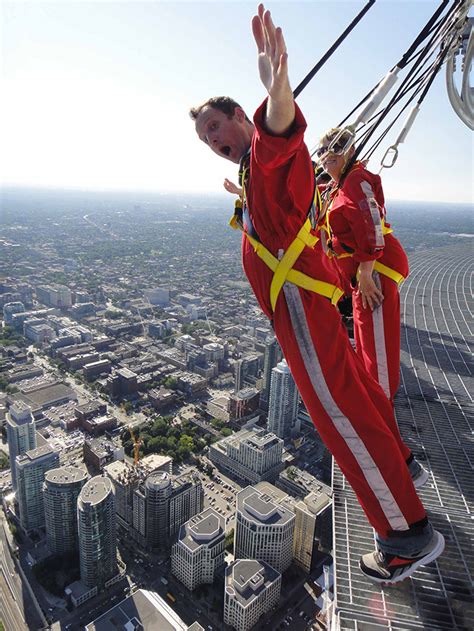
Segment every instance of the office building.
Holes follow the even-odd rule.
[[[264,561],[280,572],[283,572],[291,565],[295,519],[294,513],[286,507],[276,502],[268,495],[252,487],[248,486],[237,494],[237,505],[234,555],[236,559],[253,559]]]
[[[209,458],[218,468],[239,480],[250,483],[254,483],[264,480],[274,480],[283,469],[284,465],[282,461],[283,449],[283,440],[261,428],[254,428],[240,431],[211,445],[209,449]]]
[[[9,449],[9,457],[11,465],[11,471],[12,487],[15,492],[17,488],[16,457],[36,447],[36,435],[35,422],[30,407],[21,401],[17,401],[12,405],[6,415],[6,423],[7,441]]]
[[[262,387],[260,403],[263,408],[267,410],[270,395],[271,377],[273,368],[282,360],[282,352],[278,342],[274,335],[269,335],[265,341],[264,361],[263,380],[263,387]]]
[[[97,476],[90,479],[83,487],[78,497],[77,510],[80,564],[81,582],[88,588],[95,588],[102,589],[118,573],[116,551],[116,523],[113,487],[111,482],[107,477]]]
[[[247,387],[236,393],[231,394],[229,398],[229,403],[228,407],[229,411],[229,418],[233,421],[245,418],[255,414],[258,411],[260,399],[260,392],[255,388]]]
[[[332,549],[332,498],[325,494],[310,493],[302,500],[295,501],[294,505],[295,519],[295,526],[293,548],[293,555],[295,562],[300,568],[309,573],[311,570],[314,557],[314,552],[320,548],[328,552]]]
[[[289,438],[297,417],[299,394],[289,368],[284,358],[272,371],[271,379],[268,420],[268,429],[280,438],[285,439]]]
[[[153,550],[169,546],[173,539],[178,533],[181,526],[191,518],[203,510],[204,493],[200,479],[195,473],[173,476],[163,471],[155,471],[146,478],[145,482],[136,489],[133,498],[133,526],[140,536],[140,540]]]
[[[171,568],[173,573],[189,590],[193,590],[198,586],[205,583],[212,584],[216,573],[224,566],[225,540],[225,518],[212,508],[208,509],[193,517],[180,528],[178,540],[172,547]]]
[[[53,555],[58,555],[71,552],[78,548],[77,503],[80,492],[88,477],[86,471],[77,467],[67,466],[47,471],[44,478],[43,491],[46,537],[48,548]]]
[[[13,323],[13,315],[16,314],[25,312],[25,307],[23,303],[18,301],[19,302],[10,302],[4,305],[3,310],[3,315],[5,324],[11,326]]]
[[[293,559],[300,568],[309,573],[313,567],[314,553],[319,549],[328,552],[332,549],[332,490],[313,478],[314,483],[311,491],[306,493],[304,498],[294,498],[290,496],[282,489],[267,482],[262,482],[256,485],[255,489],[269,496],[273,502],[280,504],[295,514],[295,523],[293,539]]]
[[[118,460],[104,466],[104,475],[108,477],[112,482],[114,489],[117,524],[129,532],[132,537],[134,537],[134,530],[133,526],[134,516],[134,507],[135,494],[140,484],[143,484],[147,477],[153,472],[163,471],[171,475],[172,469],[172,458],[156,454],[151,454],[141,459],[136,465],[131,465],[123,461]],[[143,536],[145,535],[144,516],[145,507],[143,502],[143,515],[141,519],[137,514],[137,522],[143,522]],[[135,502],[138,513],[140,502]]]
[[[281,589],[281,574],[266,563],[247,559],[245,560],[236,560],[227,567],[225,571],[224,604],[224,622],[238,631],[248,631],[254,627],[262,617],[276,607],[279,601]]]
[[[17,497],[21,526],[27,533],[43,528],[45,524],[45,519],[43,497],[43,485],[46,472],[59,466],[59,454],[46,444],[16,456],[17,490]]]

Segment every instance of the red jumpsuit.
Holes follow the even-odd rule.
[[[396,271],[406,278],[409,271],[407,257],[399,241],[391,234],[382,235],[382,218],[384,218],[384,198],[380,177],[369,172],[361,164],[357,164],[349,173],[331,205],[328,216],[331,230],[332,249],[338,255],[352,252],[352,256],[335,259],[339,270],[348,282],[352,282],[354,333],[357,351],[370,374],[379,382],[387,396],[393,401],[399,385],[400,365],[400,301],[397,283],[387,276],[376,271],[373,272],[374,281],[385,297],[382,304],[373,310],[364,307],[355,281],[358,268],[360,262],[375,260]]]
[[[416,493],[405,461],[410,453],[400,436],[391,405],[379,385],[369,374],[351,346],[337,309],[324,297],[286,282],[279,296],[273,314],[270,303],[270,285],[273,273],[257,255],[248,240],[243,235],[242,250],[244,270],[262,309],[273,322],[275,332],[303,400],[318,431],[354,490],[371,524],[383,539],[403,531],[409,536],[417,527],[416,522],[426,519],[426,512]],[[251,145],[250,176],[246,189],[249,216],[262,243],[277,257],[287,248],[304,222],[311,204],[314,187],[314,174],[308,150],[304,143],[305,119],[297,106],[294,125],[288,138],[271,136],[265,130],[263,123],[266,101],[257,110],[254,118],[255,130]],[[315,249],[305,248],[294,266],[308,275],[337,285],[337,272],[318,243]]]

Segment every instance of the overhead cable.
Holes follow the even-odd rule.
[[[375,4],[376,0],[369,0],[365,6],[353,20],[334,43],[316,64],[313,68],[300,83],[292,93],[295,99],[303,90],[326,62],[355,27],[373,5]]]

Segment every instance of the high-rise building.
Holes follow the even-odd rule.
[[[77,510],[81,582],[89,588],[103,589],[108,581],[118,574],[116,550],[116,525],[113,486],[109,479],[101,476],[95,476],[84,485],[78,497]]]
[[[262,387],[260,403],[263,408],[267,409],[270,395],[271,377],[273,368],[282,360],[282,352],[278,342],[274,335],[269,335],[265,341],[264,361],[263,380],[263,387]]]
[[[297,417],[299,394],[289,368],[284,358],[272,371],[270,393],[268,423],[268,429],[280,438],[285,439],[289,438]]]
[[[283,572],[291,565],[295,516],[293,512],[275,501],[268,495],[252,487],[248,486],[237,494],[237,503],[234,556],[238,559],[253,559],[264,561],[280,572]]]
[[[16,457],[36,447],[36,435],[35,422],[30,408],[22,402],[18,401],[13,404],[6,415],[6,420],[7,440],[9,448],[9,455],[11,467],[12,490],[17,491]]]
[[[309,573],[313,566],[314,551],[320,548],[328,552],[332,547],[332,490],[314,479],[313,490],[305,494],[304,498],[293,498],[280,488],[268,482],[261,482],[254,486],[256,490],[269,496],[274,503],[282,505],[295,515],[295,524],[293,538],[293,558],[296,564],[305,571]]]
[[[257,382],[262,363],[263,357],[262,353],[251,353],[239,360],[234,364],[235,386],[235,391],[236,393],[247,386],[255,386]]]
[[[168,473],[159,471],[148,476],[143,484],[135,492],[133,511],[134,526],[146,540],[146,544],[152,549],[162,548],[168,545],[177,534],[180,527],[192,517],[203,510],[204,493],[200,479],[194,474],[189,474],[173,477]]]
[[[274,480],[284,467],[282,460],[283,450],[283,440],[262,428],[242,430],[211,445],[209,451],[209,458],[216,466],[232,476],[252,484],[264,480]]]
[[[13,315],[19,313],[25,313],[25,307],[23,303],[19,301],[16,302],[10,302],[4,305],[3,310],[4,321],[6,325],[13,325]]]
[[[74,551],[78,548],[77,503],[80,492],[87,480],[87,471],[76,467],[68,466],[49,470],[45,475],[43,489],[46,537],[48,548],[53,555],[58,555]]]
[[[225,571],[224,604],[224,622],[239,631],[248,631],[255,626],[262,616],[270,611],[278,604],[281,590],[281,574],[266,563],[247,559],[245,560],[236,560],[227,567]]]
[[[180,528],[178,540],[172,547],[171,568],[173,573],[188,589],[192,590],[204,583],[213,584],[215,574],[224,566],[225,540],[225,518],[211,507],[193,517]]]
[[[332,500],[329,496],[324,493],[318,495],[315,493],[310,493],[302,500],[295,501],[294,505],[295,519],[295,526],[293,546],[293,556],[296,564],[305,571],[309,573],[312,568],[313,556],[314,550],[320,547],[328,551],[332,547],[331,537],[332,533],[331,522]]]
[[[141,459],[136,465],[131,465],[119,460],[114,461],[104,467],[104,475],[111,479],[114,487],[116,515],[117,519],[117,524],[129,532],[131,536],[135,535],[133,526],[134,518],[134,503],[135,493],[138,488],[152,472],[159,471],[164,471],[171,474],[172,468],[172,458],[156,454],[151,454]],[[142,519],[143,525],[143,533],[145,532],[144,527],[144,522]]]
[[[43,496],[43,485],[46,472],[59,466],[59,454],[46,444],[16,456],[17,490],[17,496],[21,526],[27,533],[44,527],[45,523]]]

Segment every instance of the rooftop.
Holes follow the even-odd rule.
[[[18,401],[22,401],[34,409],[43,407],[47,407],[59,401],[77,399],[77,396],[73,389],[62,383],[55,383],[41,386],[26,390],[16,396]]]
[[[179,536],[179,540],[183,542],[187,547],[194,551],[202,545],[208,544],[217,538],[225,534],[225,518],[217,513],[213,508],[208,508],[192,518],[181,527]]]
[[[262,493],[252,486],[248,486],[237,493],[237,508],[247,519],[257,523],[268,525],[282,526],[288,523],[294,519],[294,514],[285,507],[274,502],[270,496]]]
[[[166,602],[155,592],[140,589],[132,595],[120,602],[114,607],[86,626],[86,631],[112,631],[134,629],[140,629],[144,631],[187,631],[188,627]]]
[[[235,561],[225,568],[225,588],[227,592],[231,596],[245,608],[262,593],[267,588],[275,581],[281,577],[280,573],[275,570],[269,565],[262,561],[244,559]]]
[[[95,476],[86,483],[82,489],[78,499],[78,505],[96,505],[103,501],[109,494],[113,492],[113,488],[110,479],[100,476]]]
[[[87,479],[87,472],[81,468],[70,466],[49,470],[45,475],[45,481],[46,481],[52,484],[62,485],[73,484]]]
[[[30,450],[21,455],[17,456],[17,462],[24,462],[36,460],[51,454],[56,453],[50,446],[49,444],[45,444]]]

